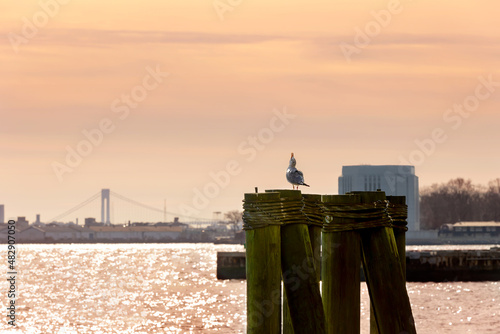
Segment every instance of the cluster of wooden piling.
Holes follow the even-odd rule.
[[[405,198],[401,196],[385,196],[385,192],[356,192],[345,195],[303,195],[297,190],[268,190],[264,193],[245,193],[244,206],[244,218],[246,234],[247,316],[247,333],[307,333],[360,333],[360,264],[362,262],[371,301],[371,332],[383,334],[402,333],[416,333],[410,304],[405,285],[405,237],[406,211]]]

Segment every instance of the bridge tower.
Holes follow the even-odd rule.
[[[107,225],[111,224],[110,223],[110,190],[108,189],[102,189],[101,192],[101,222],[105,223]]]

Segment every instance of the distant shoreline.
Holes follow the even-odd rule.
[[[209,241],[200,241],[178,240],[172,240],[168,241],[154,240],[149,241],[141,240],[125,240],[121,239],[119,240],[62,240],[58,241],[50,240],[26,241],[17,241],[16,244],[174,244],[187,243],[200,244],[204,243],[215,244],[241,244],[239,243],[232,242],[225,243]],[[0,242],[0,244],[8,245],[6,242]]]
[[[179,244],[183,243],[202,244],[212,244],[235,245],[243,245],[242,243],[231,240],[227,242],[222,241],[204,240],[182,240],[177,239],[175,240],[153,240],[149,241],[145,240],[126,240],[122,239],[118,240],[114,239],[106,240],[59,240],[58,241],[52,240],[24,241],[18,240],[15,244]],[[497,239],[492,240],[456,239],[449,239],[413,240],[406,240],[407,246],[457,245],[483,245],[500,246],[500,241]],[[6,241],[2,241],[0,244],[8,245]]]

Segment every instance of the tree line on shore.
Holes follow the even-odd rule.
[[[487,185],[473,184],[470,179],[457,178],[451,180],[446,183],[436,184],[423,188],[420,192],[420,220],[422,229],[438,229],[441,225],[449,223],[455,223],[461,221],[500,221],[500,178],[490,181]]]

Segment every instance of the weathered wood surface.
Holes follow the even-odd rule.
[[[400,262],[403,274],[405,280],[406,282],[406,231],[401,228],[394,228],[393,230],[397,246]],[[399,205],[406,205],[406,196],[387,196],[387,200],[392,204]],[[405,220],[408,218],[406,216]]]
[[[372,309],[372,315],[376,320],[377,329],[380,334],[406,333],[411,334],[416,333],[415,326],[410,303],[406,289],[406,285],[400,262],[398,249],[392,228],[387,227],[365,229],[360,232],[361,237],[362,249],[363,266],[370,297]],[[384,192],[355,192],[360,195],[362,203],[373,203],[377,201],[386,199]]]
[[[310,239],[308,226],[304,217],[304,223],[284,224],[281,228],[281,264],[284,288],[286,293],[291,322],[293,325],[293,333],[298,334],[325,333],[325,321],[322,301],[319,286],[319,280],[317,276],[314,261],[313,251]],[[301,192],[296,190],[268,190],[274,192],[279,192],[280,196],[289,200],[302,200]]]
[[[331,334],[336,333],[341,334],[359,334],[360,330],[360,265],[361,261],[360,240],[359,233],[355,231],[346,231],[342,232],[324,232],[322,236],[322,248],[323,252],[322,257],[322,295],[325,312],[326,324],[327,333]],[[354,195],[326,195],[322,197],[322,201],[326,203],[341,204],[354,204],[359,203],[361,197]],[[335,218],[335,223],[350,223],[354,219],[344,218]]]
[[[264,333],[277,334],[281,332],[281,253],[280,226],[276,225],[271,225],[266,227],[254,229],[246,230],[246,266],[247,288],[247,334],[260,334]],[[258,202],[264,200],[279,200],[279,194],[275,193],[264,194],[245,194],[245,201],[251,201]]]

